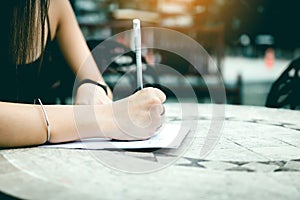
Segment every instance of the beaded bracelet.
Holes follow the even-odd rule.
[[[37,100],[38,102],[41,106],[46,122],[47,128],[47,141],[45,142],[49,143],[50,141],[51,133],[51,129],[49,121],[48,116],[44,107],[44,106],[39,98],[38,98],[34,100],[34,103],[35,105]]]

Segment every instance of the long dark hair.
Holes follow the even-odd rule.
[[[45,39],[47,35],[46,31],[47,19],[49,4],[49,0],[8,0],[11,2],[12,16],[10,26],[10,40],[9,42],[10,56],[12,60],[16,64],[24,64],[29,61],[33,61],[37,56],[38,52],[42,54],[45,46]]]

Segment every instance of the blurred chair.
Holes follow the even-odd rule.
[[[272,85],[271,89],[267,97],[266,106],[266,107],[281,108],[287,108],[295,110],[296,109],[300,109],[300,58],[296,58],[298,59],[293,60],[285,70],[280,76]]]
[[[92,40],[87,40],[87,44],[90,49],[97,64],[104,78],[111,88],[113,89],[119,78],[126,74],[126,78],[130,78],[130,87],[135,90],[137,86],[136,75],[136,54],[128,47],[116,41],[111,40],[107,40],[103,42],[103,40],[99,40],[91,39]],[[153,67],[149,66],[146,61],[144,57],[142,57],[143,69],[143,75],[144,83],[158,83],[158,77],[156,72]],[[108,78],[108,76],[117,76],[117,80],[112,82]]]

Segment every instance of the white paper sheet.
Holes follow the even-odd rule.
[[[155,148],[178,148],[189,131],[190,129],[187,127],[182,127],[181,124],[165,124],[154,136],[147,140],[139,141],[122,141],[110,140],[98,138],[93,138],[85,139],[78,141],[60,144],[43,145],[39,147],[50,148],[57,148],[80,149],[132,149]]]

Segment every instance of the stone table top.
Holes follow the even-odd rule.
[[[300,199],[300,112],[282,109],[273,109],[261,107],[207,104],[196,104],[197,112],[187,116],[181,117],[184,109],[176,103],[168,103],[166,107],[166,121],[170,123],[181,123],[185,121],[191,124],[191,131],[183,143],[181,149],[170,150],[164,149],[147,151],[101,150],[61,149],[49,149],[37,147],[0,150],[0,191],[13,196],[24,199],[165,199]],[[209,144],[205,155],[201,153],[205,144]],[[212,123],[214,118],[216,123]]]

